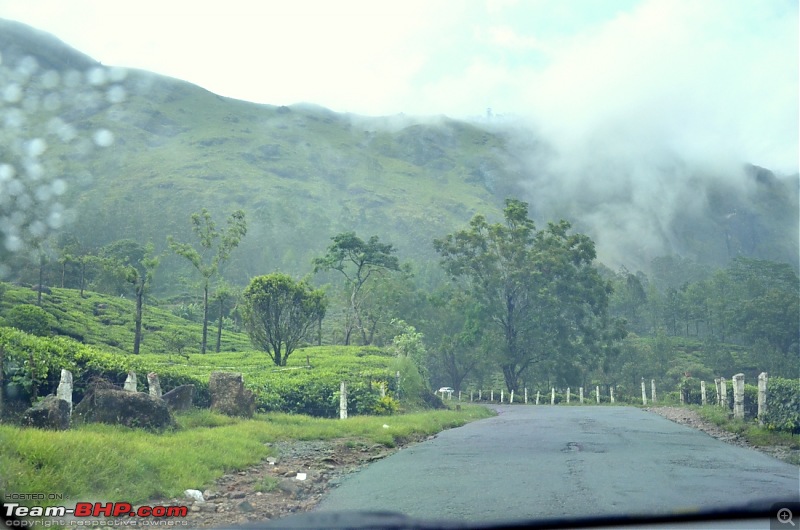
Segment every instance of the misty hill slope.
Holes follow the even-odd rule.
[[[249,276],[279,269],[300,275],[309,272],[311,259],[324,253],[332,234],[353,229],[364,237],[374,234],[394,244],[403,259],[418,257],[422,263],[436,261],[431,240],[463,226],[476,212],[498,219],[504,198],[514,195],[532,203],[532,211],[551,213],[537,192],[536,167],[524,162],[530,153],[520,151],[514,138],[531,133],[437,117],[424,120],[402,116],[371,118],[340,114],[310,105],[276,107],[223,98],[186,82],[133,70],[86,83],[99,97],[87,98],[88,103],[60,117],[82,131],[109,130],[115,140],[104,148],[82,148],[73,142],[51,146],[47,154],[56,172],[64,175],[68,186],[65,202],[74,210],[76,221],[63,230],[75,234],[86,246],[97,246],[122,238],[152,241],[162,250],[168,235],[190,241],[189,215],[207,207],[219,223],[236,208],[246,210],[249,231],[227,271],[233,282],[244,283]],[[675,218],[659,228],[671,251],[717,265],[738,254],[797,262],[797,202],[796,185],[754,173],[754,191],[748,195],[719,185],[698,191],[708,197],[706,210]],[[0,51],[8,65],[27,54],[56,71],[97,66],[94,62],[51,37],[0,20]],[[601,223],[592,222],[590,213],[604,204],[566,201],[557,212],[603,243]],[[161,287],[178,283],[182,264],[174,257],[164,260]],[[645,266],[652,255],[611,256],[611,262]],[[31,124],[45,123],[47,117],[34,115]]]

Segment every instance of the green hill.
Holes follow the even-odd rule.
[[[54,116],[68,124],[76,135],[95,140],[48,141],[43,164],[49,175],[57,175],[66,186],[64,217],[74,220],[60,231],[76,236],[85,247],[95,248],[121,238],[150,241],[164,251],[168,234],[189,241],[189,215],[207,207],[219,222],[236,209],[246,210],[249,231],[225,272],[229,281],[242,285],[254,275],[278,269],[295,274],[309,273],[311,259],[324,253],[332,234],[352,230],[365,237],[375,234],[396,246],[402,259],[414,259],[421,274],[437,276],[432,240],[464,225],[476,212],[498,218],[505,197],[518,196],[535,204],[531,211],[536,215],[537,188],[529,186],[538,169],[527,162],[532,150],[545,150],[546,142],[528,131],[498,123],[469,123],[442,117],[422,119],[401,116],[371,118],[337,113],[310,105],[276,107],[223,98],[191,84],[141,71],[112,69],[98,75],[97,63],[48,35],[16,23],[0,20],[0,50],[9,69],[32,57],[38,65],[32,76],[55,72],[62,83],[42,92],[36,105],[20,101],[27,138],[14,150],[21,166],[31,138],[65,135],[52,129]],[[798,263],[798,221],[797,179],[779,180],[767,170],[751,170],[752,189],[745,192],[697,174],[697,194],[706,198],[707,208],[685,212],[666,223],[657,219],[655,239],[668,242],[672,251],[717,266],[738,254]],[[602,223],[592,222],[603,203],[575,203],[565,196],[558,214],[576,222],[576,228],[593,236],[603,231]],[[169,255],[162,261],[157,288],[161,294],[180,291],[182,279],[191,273],[186,263]],[[653,256],[644,251],[609,257],[616,263],[645,268]],[[48,112],[47,97],[61,90],[61,107]],[[19,264],[14,267],[17,279],[27,274]],[[20,141],[18,131],[6,130],[6,135]]]

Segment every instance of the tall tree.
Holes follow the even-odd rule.
[[[209,290],[211,279],[220,272],[223,263],[228,260],[233,249],[237,247],[247,231],[245,215],[241,209],[236,211],[227,219],[227,226],[224,231],[218,230],[208,211],[204,208],[200,213],[194,213],[191,217],[192,229],[199,241],[199,249],[190,244],[176,242],[172,236],[168,237],[169,246],[175,253],[187,259],[200,274],[202,279],[203,297],[203,323],[201,347],[201,353],[206,353],[207,345]]]
[[[361,239],[353,232],[345,232],[331,238],[333,242],[329,247],[325,256],[313,260],[314,272],[329,270],[337,270],[345,277],[350,293],[350,309],[355,319],[355,323],[362,336],[362,343],[366,345],[370,343],[362,314],[362,307],[364,287],[370,279],[388,271],[398,271],[400,267],[398,259],[394,254],[395,250],[391,244],[380,243],[378,236],[373,236],[366,242]],[[345,336],[345,344],[349,344],[351,340],[349,330]]]
[[[278,273],[253,278],[243,295],[244,324],[253,345],[266,352],[277,366],[285,366],[288,358],[303,340],[307,338],[310,331],[325,314],[325,296],[323,291],[314,289],[304,281],[295,282],[290,276]]]
[[[489,224],[482,215],[475,216],[467,229],[433,242],[442,257],[442,265],[452,277],[464,279],[471,294],[481,305],[487,320],[502,336],[498,359],[508,390],[519,390],[522,376],[530,366],[548,359],[574,363],[578,359],[585,363],[598,363],[605,344],[604,333],[609,324],[606,311],[611,287],[601,279],[592,262],[595,257],[594,243],[586,235],[569,233],[570,225],[565,221],[550,223],[545,230],[537,231],[532,220],[528,218],[528,205],[520,200],[508,199],[504,211],[505,223]]]
[[[133,354],[139,354],[142,337],[142,322],[144,298],[147,291],[151,286],[154,278],[155,271],[159,263],[159,258],[154,255],[154,248],[151,242],[144,247],[132,240],[120,240],[104,247],[101,251],[104,268],[113,274],[120,277],[133,287],[135,298],[135,328]]]
[[[430,349],[428,361],[429,372],[432,378],[439,379],[430,381],[435,388],[445,383],[460,392],[464,380],[485,362],[484,352],[492,347],[484,342],[489,335],[485,330],[480,304],[476,303],[468,294],[456,288],[450,287],[440,290],[429,297],[429,315],[424,324],[425,335],[433,345]]]
[[[217,308],[217,324],[215,352],[219,353],[221,349],[221,339],[224,319],[227,311],[232,311],[235,307],[239,293],[223,282],[215,289],[213,301]]]

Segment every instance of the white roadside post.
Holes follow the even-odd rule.
[[[157,398],[162,398],[162,391],[159,380],[158,376],[155,372],[151,372],[147,374],[148,386],[148,391],[150,396]]]
[[[727,389],[727,383],[725,378],[720,378],[720,386],[721,404],[724,408],[728,408]]]
[[[540,391],[537,390],[536,397],[536,403],[534,404],[539,405],[540,403]]]
[[[570,403],[571,391],[570,387],[567,387],[566,398],[566,403],[568,404]]]
[[[59,386],[58,384],[56,395],[58,398],[68,402],[70,414],[71,416],[73,404],[72,400],[73,388],[73,378],[72,373],[68,370],[62,368]],[[2,386],[0,386],[0,392],[3,392]]]
[[[528,404],[528,391],[527,386],[524,390],[524,403],[527,404]]]
[[[644,379],[645,378],[642,378],[641,383],[641,387],[642,399],[643,405],[647,405],[646,386]]]
[[[733,376],[732,381],[734,396],[734,406],[733,408],[734,418],[740,419],[744,419],[744,373],[740,373]]]
[[[554,387],[551,387],[551,405],[554,405],[555,403],[555,391]]]
[[[614,392],[614,388],[612,387],[609,388],[610,396],[610,403],[614,404],[615,402]]]
[[[600,385],[596,386],[596,400],[597,404],[600,404],[601,400],[600,399],[600,391],[599,386]]]
[[[504,401],[504,391],[505,390],[501,389],[500,398],[500,403],[502,404]]]
[[[758,417],[759,423],[763,425],[765,416],[767,412],[767,402],[766,404],[768,375],[765,371],[758,375]]]
[[[347,419],[347,388],[346,384],[343,380],[340,384],[340,394],[339,413],[340,419]]]
[[[129,371],[123,389],[129,392],[137,392],[137,377],[134,371]]]
[[[513,404],[514,398],[514,392],[512,389],[510,393],[509,403],[512,404]]]
[[[584,402],[584,389],[583,387],[579,387],[579,398],[580,404],[583,404]]]
[[[656,395],[656,386],[655,379],[651,379],[651,400],[654,404],[657,400]]]
[[[701,403],[704,407],[707,404],[707,400],[706,385],[705,380],[701,381]]]

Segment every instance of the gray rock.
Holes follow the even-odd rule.
[[[242,373],[212,372],[209,383],[209,389],[211,396],[211,410],[230,416],[252,417],[255,411],[255,397],[252,392],[244,388]]]
[[[70,420],[71,404],[64,400],[59,398],[54,395],[49,395],[41,401],[24,412],[22,420],[24,425],[43,429],[58,430],[67,430],[70,426]]]
[[[122,425],[153,430],[160,430],[173,427],[175,422],[166,404],[162,400],[152,397],[145,393],[131,392],[115,389],[98,389],[88,393],[73,411],[75,421],[88,423],[93,422]]]
[[[247,512],[253,512],[255,508],[247,501],[243,501],[236,506],[240,510],[238,511]]]
[[[278,484],[278,489],[288,494],[292,495],[296,495],[299,490],[299,484],[296,480],[292,479],[282,479]]]
[[[195,388],[193,384],[189,384],[176,387],[161,396],[161,399],[166,403],[168,408],[172,411],[181,411],[190,409],[193,404],[193,399]]]

